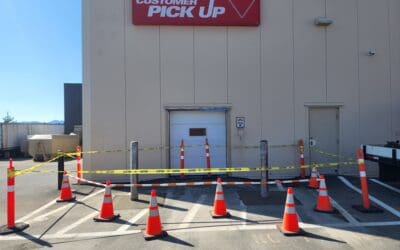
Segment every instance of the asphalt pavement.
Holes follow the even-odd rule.
[[[131,201],[128,189],[112,189],[114,211],[122,216],[114,222],[104,223],[93,222],[93,218],[98,214],[103,200],[104,188],[88,185],[77,185],[74,179],[70,179],[72,188],[77,198],[77,202],[67,203],[55,203],[58,196],[56,173],[32,173],[16,177],[16,219],[30,224],[29,228],[22,233],[0,236],[0,249],[30,249],[51,247],[57,249],[219,249],[352,249],[400,249],[400,191],[396,183],[387,183],[392,189],[372,180],[368,181],[370,193],[376,200],[373,205],[382,208],[382,213],[366,214],[353,209],[352,205],[361,204],[361,195],[355,190],[360,189],[359,179],[354,177],[327,176],[328,191],[333,205],[339,211],[333,214],[319,213],[313,210],[317,200],[318,191],[306,188],[306,183],[293,185],[295,196],[296,210],[305,235],[289,237],[283,235],[276,229],[276,225],[282,222],[287,186],[271,185],[267,199],[260,197],[260,186],[224,186],[225,201],[232,218],[214,219],[210,216],[215,194],[215,186],[200,186],[157,188],[157,197],[163,229],[167,231],[169,236],[159,240],[145,241],[142,232],[146,225],[150,195],[150,188],[139,188],[139,201]],[[5,170],[8,165],[7,161],[0,161],[0,197],[2,205],[0,211],[0,225],[6,224],[5,215]],[[16,169],[24,169],[35,164],[29,159],[15,161]],[[39,169],[56,170],[57,163],[49,163]],[[65,169],[74,169],[76,161],[68,161]]]

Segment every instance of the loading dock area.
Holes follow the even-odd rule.
[[[398,249],[400,245],[400,183],[380,183],[372,179],[368,181],[370,193],[379,203],[371,202],[383,209],[383,213],[373,214],[365,214],[353,209],[352,205],[361,203],[361,195],[354,189],[360,189],[359,179],[354,177],[327,176],[327,185],[333,206],[339,210],[337,214],[323,214],[313,211],[317,196],[317,191],[306,188],[306,184],[294,184],[296,208],[302,228],[306,231],[306,235],[295,237],[285,237],[275,227],[282,219],[287,185],[270,185],[270,197],[260,198],[258,186],[224,186],[225,200],[232,217],[228,219],[213,220],[210,215],[214,198],[215,186],[157,188],[160,213],[164,229],[170,236],[161,240],[146,242],[143,238],[142,231],[146,225],[150,188],[139,188],[139,201],[130,201],[129,190],[113,189],[113,201],[116,212],[122,217],[114,222],[102,224],[93,222],[92,218],[98,214],[104,190],[90,185],[71,185],[78,200],[74,203],[56,204],[54,200],[58,195],[55,175],[42,175],[32,174],[20,176],[17,180],[17,219],[29,223],[30,227],[22,233],[0,237],[2,247],[14,249],[45,247],[97,249],[100,244],[108,249],[145,248],[172,249],[198,248],[203,249],[262,249],[267,247],[274,249],[290,248],[299,249],[330,249],[334,248],[353,249]],[[21,168],[30,166],[31,160],[16,162]],[[69,171],[75,168],[76,161],[66,162],[66,167]],[[8,162],[0,161],[1,177]],[[48,164],[44,169],[53,169],[55,164]],[[4,206],[0,212],[0,216],[3,224]],[[38,187],[32,191],[31,185]],[[2,195],[1,202],[5,202]]]
[[[181,138],[177,138],[173,124],[174,112],[207,112],[211,110],[226,110],[225,130],[217,135],[226,137],[226,143],[218,143],[223,137],[208,137],[211,145],[244,146],[258,145],[261,140],[268,140],[271,145],[288,145],[303,139],[306,152],[311,142],[322,150],[338,155],[351,156],[359,145],[367,143],[375,144],[400,139],[400,75],[397,70],[400,66],[399,54],[400,38],[398,29],[400,4],[398,0],[379,1],[253,0],[207,0],[191,1],[193,18],[178,15],[184,1],[139,1],[125,0],[105,1],[86,0],[82,5],[83,22],[83,151],[128,149],[130,141],[137,140],[143,146],[179,146]],[[211,156],[211,166],[239,166],[260,164],[257,150],[232,150],[228,148]],[[142,168],[175,168],[179,166],[178,154],[168,149],[142,155],[139,160]],[[88,155],[85,160],[88,170],[120,169],[130,164],[127,154],[121,153],[107,158],[100,155]],[[297,164],[296,147],[272,151],[270,162],[288,165]],[[198,125],[183,129],[181,133],[198,132],[192,139],[199,139],[206,133],[204,123],[213,121],[203,113],[202,126],[193,114],[183,119],[186,124]],[[357,170],[352,171],[339,167],[324,169],[321,173],[357,175]],[[305,161],[321,163],[329,160],[310,150],[310,154],[304,154]],[[187,166],[204,164],[201,158],[192,159],[189,147],[185,158]],[[176,18],[168,17],[167,13],[148,16],[148,11],[168,8]],[[299,173],[287,171],[276,178],[295,178]],[[113,182],[127,182],[129,178],[109,175]],[[84,177],[94,181],[105,181],[98,176],[89,174]],[[236,177],[257,178],[258,176],[237,172]],[[213,18],[212,12],[224,8],[225,13]]]

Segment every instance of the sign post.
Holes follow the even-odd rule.
[[[263,168],[267,168],[268,164],[268,141],[266,140],[262,140],[260,143],[260,153],[261,167]],[[261,172],[261,180],[260,191],[261,197],[265,198],[268,197],[268,186],[266,183],[268,180],[268,170],[262,171]]]
[[[130,168],[131,170],[138,169],[138,142],[136,141],[132,141],[130,145]],[[138,182],[138,175],[136,174],[132,174],[130,175],[131,189],[131,197],[130,197],[132,201],[137,200],[138,200],[138,192],[137,187],[132,185],[133,184],[137,184]]]

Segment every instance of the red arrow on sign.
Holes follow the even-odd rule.
[[[229,0],[233,8],[240,17],[242,18],[246,17],[247,14],[251,8],[254,4],[256,0]]]

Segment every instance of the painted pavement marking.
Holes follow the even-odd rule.
[[[118,232],[122,232],[128,230],[131,225],[135,223],[141,218],[148,212],[148,211],[147,207],[146,209],[143,209],[131,219],[124,225],[123,225],[116,230]]]
[[[378,205],[390,212],[396,216],[400,218],[400,212],[392,207],[383,202],[371,195],[369,195],[369,199]],[[347,179],[342,176],[338,176],[339,179],[347,186],[357,192],[361,194],[362,194],[361,190],[350,183]]]
[[[370,181],[374,182],[391,190],[400,194],[400,189],[394,187],[380,181],[375,179],[370,179]]]
[[[84,217],[72,224],[57,232],[56,234],[60,234],[60,235],[64,234],[69,231],[83,223],[88,220],[92,218],[97,214],[100,213],[97,211],[95,211]]]
[[[184,223],[179,225],[179,229],[185,228],[189,227],[189,224],[194,218],[200,209],[203,205],[202,203],[204,203],[207,198],[207,196],[206,194],[202,194],[193,206],[189,211],[182,221]]]
[[[57,209],[53,210],[38,217],[30,221],[25,222],[28,223],[32,221],[41,221],[48,216],[56,213],[63,210],[71,208],[78,203],[74,202],[70,203],[68,203],[68,204]],[[105,191],[102,189],[94,193],[89,195],[78,201],[79,202],[83,202]]]

